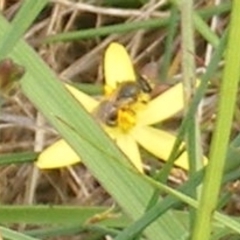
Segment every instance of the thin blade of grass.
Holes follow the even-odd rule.
[[[107,211],[109,209],[105,207],[87,207],[65,206],[46,206],[42,205],[34,206],[18,206],[0,205],[0,222],[7,224],[22,224],[20,223],[29,224],[46,224],[57,225],[62,224],[66,225],[73,224],[84,225],[88,221],[92,220],[96,216]],[[95,222],[101,224],[101,220],[103,222],[102,224],[106,226],[118,226],[118,227],[126,225],[129,221],[126,216],[120,215],[117,218],[117,214],[115,218],[111,218],[99,219],[99,222]]]
[[[51,36],[45,38],[44,43],[51,43],[61,41],[70,41],[82,39],[87,39],[95,37],[104,36],[106,36],[113,33],[123,33],[136,30],[143,29],[151,29],[158,28],[162,26],[166,26],[169,22],[169,18],[164,18],[162,19],[152,19],[138,22],[134,22],[121,24],[116,24],[109,26],[100,27],[97,29],[95,28],[78,31],[74,31],[70,32],[62,33]]]
[[[217,114],[217,118],[215,130],[214,130],[212,143],[210,149],[210,160],[208,165],[203,183],[202,195],[200,199],[200,205],[198,211],[192,239],[196,240],[205,239],[209,239],[211,232],[211,227],[212,215],[216,207],[223,174],[226,153],[231,130],[233,115],[236,102],[240,72],[240,56],[239,51],[237,51],[239,44],[239,40],[240,30],[238,26],[240,19],[239,10],[240,12],[240,2],[235,0],[233,3],[230,24],[229,40],[226,49],[226,61],[219,96],[220,96]]]
[[[62,33],[46,37],[43,41],[43,43],[52,43],[62,41],[72,41],[82,39],[87,39],[95,37],[106,36],[113,33],[124,33],[141,29],[151,29],[163,27],[167,26],[171,20],[168,18],[163,18],[161,19],[153,19],[136,22],[127,23],[119,24],[113,24],[115,25],[101,27],[77,31],[73,31],[65,33]],[[194,22],[197,29],[202,35],[205,38],[210,41],[213,45],[217,44],[217,37],[210,29],[202,20],[200,16],[196,15],[195,20],[197,22]],[[221,14],[229,11],[229,5],[223,4],[218,7],[213,7],[212,10],[200,11],[202,17],[206,20],[211,17],[215,14]]]
[[[196,78],[195,51],[195,46],[194,37],[195,29],[193,24],[194,14],[194,5],[192,0],[188,0],[186,1],[182,1],[180,9],[181,13],[181,30],[182,62],[183,86],[185,109],[185,114],[188,110],[189,104],[191,103],[192,97],[195,93]],[[189,178],[193,177],[197,170],[203,167],[203,159],[201,146],[200,131],[199,121],[197,112],[197,108],[193,117],[189,119],[189,125],[186,132],[185,138],[188,156],[189,158],[189,172],[188,174]],[[191,229],[196,212],[194,208],[189,209],[190,217],[190,227]],[[197,196],[197,188],[192,188],[191,191],[190,196],[196,198]],[[195,107],[198,108],[198,106]]]
[[[0,237],[3,237],[4,239],[15,240],[40,240],[40,239],[28,236],[24,234],[20,233],[16,231],[11,230],[4,227],[0,226]]]
[[[215,47],[217,47],[219,42],[219,39],[215,33],[211,31],[211,30],[204,20],[197,14],[195,14],[193,15],[195,26],[195,27],[199,33],[203,36],[206,41],[210,43]]]
[[[178,18],[179,18],[178,9],[174,6],[172,6],[171,9],[171,15],[169,21],[168,29],[167,31],[168,33],[166,37],[165,43],[165,47],[163,60],[161,66],[161,68],[159,72],[160,78],[160,80],[164,82],[166,80],[171,62],[172,56],[173,55],[172,48],[174,40],[174,38],[177,33],[178,23],[179,23]]]
[[[115,236],[117,235],[120,230],[118,230],[111,228],[106,227],[96,224],[91,224],[89,225],[80,226],[78,225],[70,225],[52,228],[47,228],[35,230],[32,230],[24,232],[26,234],[30,236],[37,237],[42,239],[49,238],[64,237],[68,236],[69,237],[73,237],[82,233],[86,233],[87,232],[91,234],[88,238],[88,240],[99,239],[104,239],[106,235]],[[91,238],[90,236],[92,235],[95,237]],[[116,228],[118,228],[117,225]]]
[[[18,164],[29,162],[33,162],[37,159],[38,153],[32,152],[22,152],[20,153],[15,153],[1,154],[0,157],[0,165]]]
[[[21,8],[17,13],[17,14],[14,18],[8,31],[1,40],[0,49],[0,59],[3,59],[12,49],[16,43],[22,36],[28,28],[32,23],[35,18],[37,17],[41,10],[45,7],[48,2],[47,0],[34,0],[36,1],[28,0],[23,1]]]

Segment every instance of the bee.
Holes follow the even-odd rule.
[[[117,88],[116,89],[111,95],[109,99],[102,101],[95,111],[94,112],[94,116],[101,122],[105,124],[110,127],[114,127],[117,126],[118,122],[118,115],[120,110],[132,111],[134,110],[131,110],[130,106],[138,101],[139,101],[140,96],[145,94],[148,95],[152,92],[152,88],[148,82],[142,76],[138,76],[137,81],[133,82],[134,81],[126,81],[118,84]],[[145,100],[141,100],[143,103],[147,101]]]

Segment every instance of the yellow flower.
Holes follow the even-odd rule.
[[[97,118],[104,129],[116,143],[121,150],[127,155],[135,167],[141,172],[143,172],[142,163],[138,145],[141,146],[149,152],[159,158],[166,161],[168,158],[176,139],[175,136],[165,131],[152,127],[151,125],[158,123],[169,118],[178,112],[183,109],[183,94],[182,85],[178,84],[172,87],[154,99],[148,102],[146,101],[137,100],[125,105],[127,107],[117,109],[116,115],[113,119],[112,125],[106,123],[103,119],[104,117],[98,115],[104,114],[108,117],[107,111],[111,111],[107,107],[117,107],[113,104],[114,95],[120,84],[124,82],[136,83],[136,76],[129,56],[125,48],[118,43],[111,43],[105,52],[104,63],[104,74],[106,83],[105,88],[106,95],[104,100],[99,102],[86,94],[69,85],[65,85],[71,93],[85,108]],[[46,169],[63,167],[80,162],[80,158],[62,138],[46,149],[40,154],[36,164],[39,168]],[[184,169],[188,170],[188,161],[186,151],[177,160],[175,164]]]

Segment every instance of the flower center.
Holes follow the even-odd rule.
[[[137,121],[137,114],[139,110],[146,106],[150,99],[150,95],[148,92],[144,92],[141,86],[138,82],[128,81],[124,81],[126,82],[119,83],[116,89],[112,89],[109,85],[105,85],[105,100],[101,102],[99,106],[95,112],[95,116],[108,128],[114,130],[120,131],[125,133],[132,129],[136,125]]]
[[[120,129],[124,132],[126,132],[130,130],[136,123],[136,112],[134,110],[129,107],[130,108],[123,109],[119,109],[118,111],[117,124]]]
[[[138,119],[137,118],[138,112],[143,110],[143,109],[147,107],[147,104],[149,100],[149,97],[147,100],[146,96],[144,96],[142,95],[137,101],[131,104],[127,105],[122,108],[119,108],[117,113],[117,117],[116,126],[117,127],[122,131],[126,133],[127,132],[133,128],[137,123]]]

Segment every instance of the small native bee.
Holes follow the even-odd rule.
[[[136,82],[130,81],[126,81],[119,84],[116,89],[111,95],[110,98],[102,102],[97,108],[94,113],[97,119],[98,119],[103,123],[111,127],[117,126],[118,120],[118,116],[119,110],[130,109],[129,107],[133,104],[137,102],[142,94],[149,94],[152,90],[151,86],[150,85],[143,77],[139,76]]]

